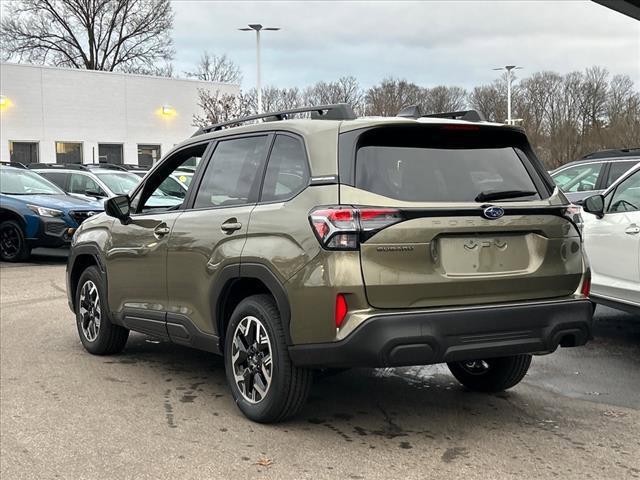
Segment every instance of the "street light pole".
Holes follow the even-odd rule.
[[[507,74],[507,124],[510,125],[512,124],[511,107],[511,103],[512,103],[511,99],[512,81],[513,76],[512,75],[512,70],[517,69],[522,69],[523,67],[512,65],[508,65],[503,67],[495,68],[492,70],[506,70]]]
[[[262,30],[269,31],[277,31],[281,29],[278,27],[264,27],[260,24],[249,24],[247,28],[240,28],[237,30],[246,31],[256,31],[256,79],[257,101],[257,112],[258,114],[262,113],[262,102],[261,79],[261,53],[260,34]]]

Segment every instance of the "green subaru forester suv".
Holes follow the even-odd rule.
[[[526,375],[533,354],[551,353],[559,347],[583,346],[592,336],[592,305],[588,299],[590,276],[582,245],[580,217],[548,176],[520,128],[489,123],[476,111],[421,116],[416,106],[405,109],[395,117],[356,118],[349,106],[339,103],[242,118],[202,129],[168,153],[129,195],[108,199],[104,213],[85,221],[74,235],[67,271],[68,296],[82,344],[91,353],[101,355],[123,351],[130,330],[223,355],[229,387],[240,410],[253,421],[274,422],[292,416],[304,405],[316,370],[355,367],[385,367],[447,363],[454,377],[471,390],[494,392],[513,387]],[[161,208],[149,203],[163,181],[183,164],[198,165],[186,197]]]

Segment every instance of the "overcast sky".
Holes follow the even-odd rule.
[[[490,68],[507,64],[522,65],[521,77],[542,69],[564,73],[596,65],[605,66],[612,74],[623,73],[630,75],[640,89],[640,22],[590,1],[573,0],[551,1],[351,1],[239,2],[174,0],[175,23],[173,35],[176,53],[174,64],[178,73],[191,69],[204,49],[216,54],[226,53],[241,67],[244,75],[243,87],[253,87],[255,82],[255,33],[236,30],[249,23],[281,27],[282,31],[262,33],[262,83],[284,87],[305,86],[320,80],[330,81],[344,75],[354,75],[366,88],[389,76],[404,78],[426,87],[439,84],[458,85],[468,88],[491,80],[497,76]]]

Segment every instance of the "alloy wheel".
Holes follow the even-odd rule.
[[[97,338],[99,333],[101,320],[101,309],[99,293],[96,285],[92,280],[87,280],[82,287],[80,294],[79,311],[82,332],[87,341],[94,342]]]
[[[273,372],[272,350],[268,332],[260,320],[253,316],[247,316],[240,321],[233,334],[233,339],[231,357],[234,379],[239,390],[245,399],[251,403],[258,403],[264,399],[271,385]]]
[[[8,259],[13,258],[19,254],[21,241],[20,233],[15,225],[9,224],[4,227],[0,233],[0,250],[3,257]]]

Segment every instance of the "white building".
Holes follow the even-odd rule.
[[[239,85],[107,72],[0,63],[0,160],[27,163],[93,163],[102,162],[134,164],[151,164],[175,145],[193,134],[196,129],[192,124],[194,114],[203,114],[197,104],[199,87],[230,94],[239,93]]]

